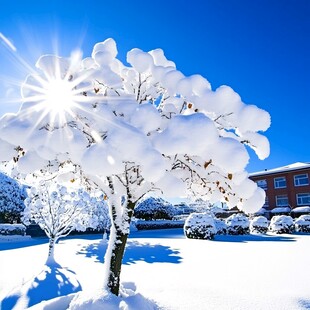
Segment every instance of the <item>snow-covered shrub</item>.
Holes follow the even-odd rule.
[[[251,233],[263,233],[263,234],[267,232],[268,230],[269,223],[266,217],[262,216],[257,216],[250,220],[250,229]]]
[[[242,235],[249,234],[250,232],[249,225],[249,221],[248,217],[243,214],[239,213],[232,215],[226,219],[227,230],[227,234],[232,235]]]
[[[227,226],[224,220],[219,219],[215,217],[214,220],[215,225],[216,229],[216,234],[219,235],[225,235],[227,232]]]
[[[270,231],[278,234],[293,233],[294,231],[294,222],[292,217],[291,216],[283,215],[276,215],[278,216],[273,216],[270,223],[269,228]]]
[[[170,203],[160,198],[149,197],[139,202],[138,203],[134,211],[134,216],[137,218],[147,220],[153,220],[164,219],[171,220],[175,214],[175,207]]]
[[[295,221],[295,229],[297,232],[301,232],[310,233],[310,215],[302,215],[297,219]]]
[[[214,218],[208,213],[192,213],[187,219],[184,225],[184,231],[187,238],[196,239],[213,239],[215,234],[216,234],[216,229],[214,221]]]
[[[20,235],[24,236],[26,233],[26,227],[22,224],[0,224],[0,235]]]
[[[4,174],[0,173],[0,222],[9,223],[20,222],[21,213],[24,209],[24,199],[26,198],[26,194],[24,188],[20,183]]]

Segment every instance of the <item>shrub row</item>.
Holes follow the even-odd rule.
[[[210,213],[192,213],[185,222],[184,228],[184,232],[187,238],[202,239],[213,239],[216,234],[243,235],[252,233],[261,234],[267,233],[268,230],[273,233],[280,234],[298,232],[310,233],[310,215],[303,215],[294,221],[292,217],[283,215],[275,216],[271,219],[270,223],[265,217],[261,216],[249,220],[247,216],[243,214],[234,214],[227,218],[225,221],[212,216]]]
[[[26,233],[26,227],[22,224],[0,224],[0,235],[6,236],[9,235],[20,235],[24,236]]]
[[[180,220],[163,220],[149,221],[139,220],[135,220],[135,221],[131,223],[136,227],[137,230],[148,230],[159,229],[178,228],[182,228],[184,225],[184,221]],[[131,231],[133,230],[131,227]]]

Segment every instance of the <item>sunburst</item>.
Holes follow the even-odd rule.
[[[23,86],[23,90],[22,94],[24,103],[32,103],[35,110],[42,112],[42,118],[48,116],[51,123],[58,123],[62,124],[67,121],[68,116],[73,116],[76,109],[82,108],[82,104],[91,100],[90,96],[85,96],[86,93],[92,89],[91,83],[86,83],[86,81],[89,77],[89,73],[80,74],[73,72],[72,67],[77,66],[70,60],[70,67],[64,71],[61,67],[61,59],[55,56],[54,62],[49,70],[44,71],[44,75],[30,75],[27,79]],[[73,76],[77,74],[77,78]]]

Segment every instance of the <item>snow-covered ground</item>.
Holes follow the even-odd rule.
[[[157,231],[142,231],[132,233],[125,256],[122,271],[122,281],[126,287],[136,287],[137,292],[157,303],[159,309],[179,310],[246,309],[282,310],[303,309],[310,309],[310,235],[282,235],[216,236],[216,241],[193,240],[185,239],[181,228]],[[59,265],[52,268],[44,267],[48,251],[47,239],[35,239],[12,243],[0,243],[0,297],[1,301],[15,287],[23,286],[28,302],[51,297],[51,295],[67,294],[81,289],[92,292],[101,285],[104,272],[102,263],[106,245],[100,242],[101,235],[70,237],[60,241],[55,250],[55,256]],[[35,276],[35,281],[26,282]],[[50,309],[63,310],[59,307]],[[7,310],[4,305],[1,310]]]

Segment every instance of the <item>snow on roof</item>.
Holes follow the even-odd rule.
[[[290,171],[303,169],[310,168],[310,163],[307,163],[297,162],[292,164],[268,170],[266,169],[262,171],[254,172],[249,174],[250,178],[252,176],[257,176],[261,175],[272,174]]]

